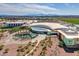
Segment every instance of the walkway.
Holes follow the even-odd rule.
[[[37,39],[37,43],[31,51],[27,54],[24,56],[27,56],[33,52],[36,48],[40,42],[42,40],[46,38],[46,35],[40,35],[36,38],[32,40],[34,41],[31,42],[35,42]]]

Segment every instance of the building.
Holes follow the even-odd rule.
[[[76,31],[69,29],[62,29],[60,30],[56,30],[59,32],[59,36],[62,41],[63,39],[64,44],[69,48],[78,48],[79,46],[79,31],[76,30]]]
[[[59,23],[33,23],[35,24],[31,24],[32,28],[32,31],[40,33],[52,32],[51,31],[54,33],[57,33],[58,38],[62,41],[63,41],[66,46],[66,47],[70,48],[74,47],[72,48],[76,48],[79,47],[79,30],[72,27],[71,28],[63,25]]]
[[[6,22],[5,21],[4,26],[9,27],[21,26],[26,23],[24,22]]]

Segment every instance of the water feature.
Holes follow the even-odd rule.
[[[37,35],[37,34],[30,32],[30,33],[18,34],[15,35],[16,38],[20,38],[27,39],[32,39],[36,37]]]

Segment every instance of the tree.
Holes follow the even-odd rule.
[[[0,51],[3,49],[4,45],[0,45]]]

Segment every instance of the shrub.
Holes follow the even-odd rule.
[[[9,49],[10,48],[6,48],[3,53],[6,54],[4,53],[8,53]]]
[[[0,45],[0,50],[2,50],[4,46],[5,45]]]

